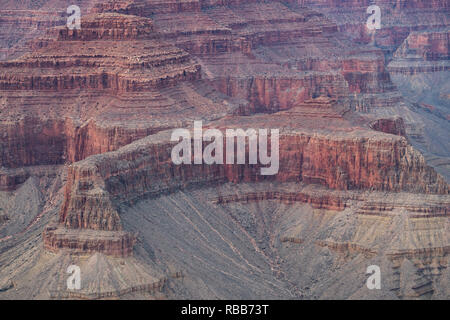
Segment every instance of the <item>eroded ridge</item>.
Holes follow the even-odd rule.
[[[10,36],[23,39],[0,55],[0,132],[0,262],[5,265],[0,276],[6,279],[6,296],[33,286],[32,296],[66,298],[157,297],[163,292],[170,297],[207,298],[214,293],[217,297],[336,298],[374,297],[361,288],[365,279],[354,270],[366,271],[366,263],[379,263],[387,275],[385,298],[448,298],[449,208],[447,119],[445,81],[448,77],[448,4],[444,1],[380,1],[385,27],[372,33],[365,30],[367,1],[293,1],[139,0],[135,1],[91,1],[83,11],[80,30],[69,30],[59,17],[35,19],[35,13],[26,12],[24,24],[11,21],[11,12],[0,12],[0,20],[24,27]],[[206,129],[279,129],[279,171],[273,176],[260,175],[262,165],[241,164],[174,164],[171,152],[177,142],[170,140],[173,129],[186,128],[191,134],[193,122],[202,120]],[[67,294],[62,277],[42,285],[30,277],[51,270],[63,276],[68,263],[77,262],[87,274],[89,285],[77,293]],[[418,83],[432,86],[430,97],[416,89]],[[28,38],[23,34],[37,25],[46,26]],[[186,274],[186,282],[165,284]],[[1,33],[0,43],[11,41]],[[21,203],[30,196],[30,207]]]

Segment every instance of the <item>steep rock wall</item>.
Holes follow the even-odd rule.
[[[171,150],[174,143],[167,142],[167,133],[161,133],[136,142],[115,152],[94,156],[72,165],[69,169],[69,176],[64,203],[59,220],[68,228],[90,228],[106,230],[118,230],[118,212],[113,209],[116,205],[108,203],[132,202],[145,197],[152,197],[192,185],[200,186],[223,182],[247,182],[267,180],[286,181],[304,181],[308,183],[318,183],[334,189],[371,189],[389,191],[404,191],[428,193],[448,194],[449,188],[442,178],[431,168],[427,166],[422,156],[409,145],[404,138],[391,135],[378,139],[358,138],[338,139],[330,137],[299,135],[283,135],[280,139],[280,172],[274,176],[259,176],[259,165],[174,165],[171,160]]]

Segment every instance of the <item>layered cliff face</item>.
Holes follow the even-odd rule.
[[[1,165],[7,168],[17,168],[23,166],[72,163],[90,155],[114,150],[135,140],[163,129],[179,126],[198,115],[204,114],[205,118],[214,118],[223,113],[233,113],[242,106],[230,98],[227,106],[218,105],[224,98],[200,82],[185,84],[179,83],[200,79],[200,67],[189,54],[157,38],[149,19],[110,13],[84,17],[81,30],[72,30],[62,27],[50,31],[48,37],[37,40],[32,43],[33,52],[16,59],[1,63],[1,77],[2,101],[0,111],[2,115]],[[170,113],[176,113],[182,118],[173,118]],[[128,117],[132,123],[122,121]]]
[[[449,26],[449,11],[450,7],[447,1],[431,1],[413,0],[409,1],[383,0],[374,2],[370,1],[347,1],[343,2],[339,1],[322,0],[318,1],[312,0],[304,0],[302,4],[312,7],[328,16],[336,22],[340,31],[344,32],[352,36],[356,41],[365,42],[374,42],[381,47],[391,53],[408,37],[411,32],[416,31]],[[366,12],[367,8],[374,4],[381,8],[381,29],[375,32],[371,31],[366,28],[366,22],[370,16]]]
[[[14,61],[2,62],[1,68],[6,73],[1,77],[0,86],[1,90],[46,90],[61,91],[65,89],[96,89],[109,91],[114,93],[149,90],[163,86],[175,85],[179,80],[194,80],[199,78],[199,67],[190,60],[189,56],[173,46],[158,42],[149,42],[138,41],[130,43],[123,41],[114,42],[108,41],[110,37],[120,39],[123,35],[115,33],[115,28],[130,29],[130,38],[148,35],[151,31],[151,24],[125,18],[123,23],[118,22],[118,26],[109,26],[107,33],[102,30],[103,24],[92,31],[88,22],[88,27],[81,32],[61,31],[56,42],[39,43],[43,48]],[[97,16],[107,24],[114,17],[108,16]],[[135,28],[143,24],[140,32],[133,33],[133,29],[127,25],[132,24]],[[73,54],[79,50],[85,54],[79,56]],[[104,41],[95,41],[97,37],[107,38]],[[92,38],[94,42],[83,42],[87,38]]]
[[[449,111],[448,80],[450,76],[449,63],[449,27],[436,30],[431,30],[412,32],[395,52],[392,61],[388,64],[388,69],[395,84],[406,98],[416,107],[418,113],[422,115],[423,123],[419,127],[427,127],[429,123],[434,122],[432,128],[423,129],[422,133],[415,135],[412,141],[418,147],[424,151],[431,164],[448,179],[448,171],[450,163],[450,155],[448,151],[449,144],[445,133],[449,128]],[[444,137],[440,136],[444,133]]]
[[[379,48],[384,52],[389,76],[403,98],[393,93],[389,93],[389,98],[369,97],[357,97],[354,102],[356,110],[382,117],[395,115],[404,118],[406,131],[414,146],[422,151],[431,165],[448,179],[449,158],[448,131],[448,45],[449,6],[448,1],[403,1],[385,0],[374,3],[370,1],[301,1],[301,4],[313,8],[326,16],[336,23],[339,31],[346,34],[359,43],[368,43]],[[370,30],[365,26],[369,16],[366,11],[371,4],[379,5],[381,12],[381,30]],[[370,107],[374,105],[390,107],[386,110]]]
[[[422,193],[449,194],[449,189],[445,181],[426,165],[422,156],[411,148],[403,138],[380,134],[376,135],[355,131],[354,136],[363,136],[356,139],[345,134],[341,137],[320,136],[307,134],[287,134],[280,137],[280,171],[273,177],[258,176],[259,166],[243,165],[189,165],[175,166],[171,160],[171,150],[174,144],[169,141],[169,133],[162,133],[139,141],[113,153],[91,157],[70,167],[64,205],[61,212],[60,220],[67,228],[84,228],[115,231],[122,228],[119,222],[119,215],[114,206],[122,202],[133,202],[146,197],[153,197],[191,185],[204,185],[227,182],[256,181],[266,179],[282,182],[291,181],[301,181],[321,184],[334,189],[371,189],[389,191],[408,191]],[[342,144],[347,151],[342,155]]]
[[[44,30],[63,23],[63,16],[55,16],[53,12],[33,11],[0,10],[0,21],[2,28],[0,32],[0,42],[2,45],[0,51],[0,60],[5,60],[8,58],[19,56],[27,51],[25,42],[32,39],[45,31]]]
[[[82,14],[88,13],[98,0],[76,0],[72,1],[66,0],[52,0],[34,1],[30,0],[18,1],[6,0],[1,2],[0,17],[0,22],[2,27],[0,30],[0,61],[19,57],[29,51],[29,42],[46,33],[51,27],[66,25],[67,16],[66,11],[69,6],[76,5],[80,7]]]
[[[394,54],[394,59],[389,65],[389,71],[394,74],[413,75],[420,73],[445,72],[449,70],[449,39],[450,31],[448,28],[440,31],[435,31],[413,32],[408,36]]]
[[[0,269],[0,278],[16,290],[0,291],[0,295],[49,298],[167,297],[172,298],[448,298],[448,230],[450,202],[445,148],[448,135],[445,108],[426,99],[412,101],[405,95],[408,77],[430,75],[429,83],[440,74],[440,101],[446,101],[445,87],[448,58],[448,4],[444,1],[381,1],[383,28],[372,35],[365,30],[367,1],[293,1],[139,0],[135,1],[82,1],[81,30],[68,30],[58,9],[50,21],[40,14],[27,27],[40,29],[28,39],[21,28],[10,35],[18,42],[4,50],[0,70],[0,261],[7,267]],[[273,175],[261,175],[262,164],[173,164],[172,149],[178,143],[170,138],[174,128],[192,129],[194,120],[202,120],[206,129],[276,129],[280,131],[278,172]],[[80,292],[69,294],[64,287],[65,264],[79,263],[88,280]],[[380,293],[369,292],[364,288],[366,266],[380,264],[386,280]],[[65,7],[65,1],[42,2],[39,11]],[[44,280],[46,269],[62,275],[42,282],[31,279],[34,273]],[[268,154],[276,154],[276,147],[269,143]],[[22,203],[31,198],[29,209]],[[0,41],[8,41],[0,32]],[[246,159],[251,158],[246,145]]]

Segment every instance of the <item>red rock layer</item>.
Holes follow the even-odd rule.
[[[450,29],[445,31],[416,32],[410,34],[406,40],[399,49],[398,56],[401,56],[401,54],[417,54],[422,56],[426,60],[448,60],[450,57]]]
[[[316,241],[316,245],[323,247],[325,247],[344,255],[361,253],[368,257],[376,256],[377,254],[378,253],[374,250],[369,249],[371,248],[366,248],[357,244],[345,242],[345,243],[330,242],[324,241]]]
[[[66,26],[56,30],[57,41],[45,39],[41,39],[34,44],[34,52],[15,60],[0,63],[0,90],[45,90],[60,91],[74,89],[101,89],[113,93],[131,91],[143,91],[160,87],[174,86],[179,81],[200,79],[200,66],[195,63],[187,53],[173,46],[158,40],[149,40],[154,34],[150,19],[122,15],[115,13],[106,14],[92,15],[85,17],[82,30],[69,30]]]
[[[86,299],[90,300],[107,299],[116,299],[124,295],[132,293],[139,293],[143,292],[150,293],[160,292],[163,288],[167,279],[161,279],[160,281],[153,283],[129,287],[130,288],[120,290],[104,292],[94,293],[90,294],[80,293],[74,291],[70,291],[66,290],[62,292],[49,292],[50,298],[57,299]]]
[[[3,133],[3,138],[0,142],[0,165],[9,168],[17,168],[25,166],[42,165],[52,165],[78,161],[91,155],[115,150],[138,139],[153,133],[153,129],[145,128],[128,128],[121,126],[109,126],[103,127],[94,121],[80,124],[71,119],[59,120],[46,120],[31,118],[26,118],[16,122],[0,126]]]
[[[134,241],[131,235],[122,233],[118,204],[155,196],[191,185],[200,186],[214,183],[270,180],[314,183],[341,190],[358,189],[448,194],[448,186],[403,137],[378,133],[345,125],[344,115],[349,109],[348,101],[360,94],[371,107],[392,106],[399,102],[384,66],[384,58],[380,50],[356,46],[339,34],[338,29],[356,23],[363,26],[368,1],[349,1],[358,11],[362,5],[361,21],[335,24],[316,12],[296,5],[309,5],[312,1],[282,1],[204,0],[167,1],[163,0],[106,1],[96,7],[98,14],[82,19],[82,30],[56,29],[51,39],[43,38],[33,44],[34,52],[12,61],[0,63],[0,90],[19,97],[28,92],[50,92],[59,95],[71,90],[124,98],[126,107],[132,108],[136,100],[148,110],[156,106],[182,123],[185,114],[179,110],[193,108],[183,96],[192,95],[196,88],[174,89],[179,83],[196,81],[202,76],[225,95],[246,100],[239,112],[249,114],[259,111],[270,113],[282,111],[279,115],[224,120],[220,128],[235,120],[235,127],[254,126],[284,128],[280,143],[280,171],[277,176],[265,177],[260,175],[260,165],[191,165],[175,166],[170,159],[172,146],[166,133],[142,139],[117,151],[85,158],[93,154],[111,151],[151,133],[148,129],[125,129],[109,125],[102,127],[94,121],[58,120],[23,120],[5,125],[6,137],[0,163],[11,168],[42,163],[55,164],[86,159],[70,166],[60,218],[60,228],[50,227],[44,234],[44,244],[49,250],[70,249],[80,252],[100,251],[112,255],[125,256],[131,253]],[[334,198],[299,196],[301,200],[320,208],[342,209],[345,204]],[[405,134],[398,120],[381,119],[371,124],[375,130],[398,135]],[[393,17],[399,17],[401,10],[425,8],[425,1],[395,2]],[[402,18],[400,26],[391,25],[387,32],[399,29],[399,34],[387,37],[386,44],[397,43],[408,29]],[[204,96],[197,94],[195,105],[200,104],[211,113],[206,98],[210,93],[203,90]],[[341,1],[316,1],[321,7],[340,8]],[[440,45],[431,45],[432,58],[444,55]],[[7,187],[23,179],[0,175]],[[439,0],[431,3],[434,8],[449,7]],[[393,1],[386,0],[381,3],[392,7]],[[128,120],[129,115],[140,116],[139,111],[122,117]],[[110,117],[120,114],[117,108],[112,111]],[[160,93],[167,90],[167,99]],[[149,120],[158,117],[150,113]],[[199,56],[198,62],[190,54]]]
[[[199,11],[201,7],[200,0],[185,0],[181,1],[171,0],[167,1],[163,0],[158,0],[148,1],[144,0],[132,1],[110,1],[99,3],[94,9],[94,11],[99,12],[112,11],[129,14],[149,16],[155,13],[166,13],[189,12],[194,12]]]
[[[0,24],[2,27],[0,30],[0,60],[4,60],[7,58],[19,56],[27,51],[26,41],[44,33],[47,29],[63,23],[63,11],[58,14],[54,12],[39,10],[0,10]]]
[[[339,98],[343,96],[345,91],[345,82],[341,75],[323,74],[315,74],[313,73],[304,77],[292,76],[267,76],[243,77],[245,78],[231,76],[227,77],[219,77],[210,82],[219,90],[228,96],[246,99],[249,103],[250,113],[261,112],[275,112],[290,109],[316,96],[329,96]]]
[[[402,250],[399,252],[388,254],[387,255],[392,262],[397,265],[406,258],[410,260],[415,261],[419,260],[421,262],[429,260],[436,260],[437,258],[441,258],[443,262],[445,258],[450,252],[450,246],[446,246],[444,247],[428,248],[424,248],[409,250]],[[445,266],[445,262],[441,264]]]
[[[99,40],[127,40],[151,37],[154,33],[153,26],[151,20],[145,18],[126,15],[120,15],[112,13],[85,15],[81,21],[80,29],[75,29],[71,30],[65,27],[65,26],[53,29],[50,34],[57,34],[58,40],[82,40],[86,41]]]
[[[396,135],[405,136],[406,138],[406,132],[404,120],[401,118],[395,118],[391,119],[379,119],[375,121],[370,125],[372,129],[382,132]]]
[[[399,46],[412,31],[417,31],[432,28],[444,27],[448,25],[448,14],[450,7],[448,1],[444,0],[434,0],[430,1],[422,0],[382,0],[374,2],[366,0],[362,1],[356,0],[342,2],[338,0],[301,0],[301,4],[314,8],[330,17],[337,22],[339,30],[351,35],[357,40],[368,43],[375,41],[376,44],[383,46],[386,51],[391,52]],[[382,28],[374,33],[366,28],[366,22],[369,16],[365,11],[371,4],[376,4],[381,8],[382,18],[381,17]]]
[[[450,70],[450,66],[449,59],[450,55],[449,50],[450,28],[445,30],[437,31],[415,32],[411,33],[394,54],[393,59],[388,68],[390,72],[408,75],[414,75],[420,73],[427,73]]]
[[[442,178],[431,168],[426,165],[422,156],[409,145],[404,138],[390,135],[383,138],[345,138],[337,139],[329,136],[283,135],[280,139],[280,172],[274,176],[260,176],[259,165],[174,165],[171,160],[171,150],[174,143],[167,142],[167,134],[165,133],[143,139],[115,152],[91,157],[83,161],[73,164],[70,168],[64,203],[59,220],[68,228],[89,228],[107,230],[121,229],[116,222],[119,216],[112,203],[123,202],[132,202],[143,197],[155,196],[191,185],[213,184],[219,182],[249,182],[269,179],[280,181],[304,181],[308,183],[317,183],[336,189],[372,189],[390,191],[406,191],[428,193],[449,194],[449,188]]]
[[[195,80],[200,78],[200,66],[191,61],[187,54],[182,51],[171,46],[149,41],[145,43],[131,44],[124,43],[118,47],[116,42],[103,41],[94,45],[89,42],[79,42],[72,41],[63,43],[55,42],[41,49],[45,52],[24,56],[20,60],[0,63],[1,72],[0,77],[0,90],[45,90],[60,91],[74,89],[99,89],[108,91],[112,93],[132,91],[142,91],[154,88],[172,86],[180,81],[189,80]],[[72,54],[80,50],[89,54],[78,56]],[[137,56],[133,58],[133,51]]]
[[[392,211],[398,208],[405,209],[408,213],[409,218],[429,218],[444,217],[449,216],[450,212],[450,203],[446,202],[431,203],[423,204],[406,204],[402,205],[380,201],[376,202],[369,202],[363,205],[356,213],[363,215],[384,216],[390,216]]]
[[[126,257],[132,255],[135,242],[135,237],[125,232],[97,232],[94,234],[89,234],[89,231],[82,231],[78,230],[74,232],[70,230],[58,228],[55,226],[47,226],[43,233],[44,248],[49,251],[53,252],[57,252],[62,249],[69,250],[74,253],[80,253],[87,254],[97,252],[116,257]]]
[[[346,206],[346,200],[332,195],[312,195],[304,193],[288,193],[267,191],[265,192],[259,192],[240,194],[238,195],[220,196],[214,201],[219,204],[224,204],[232,202],[246,202],[270,200],[278,200],[284,203],[301,202],[310,204],[313,208],[340,211],[344,210]]]

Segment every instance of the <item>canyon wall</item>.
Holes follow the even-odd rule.
[[[301,181],[321,184],[331,188],[344,190],[353,189],[368,189],[390,191],[404,191],[426,193],[449,194],[448,186],[434,170],[426,165],[422,156],[409,145],[404,138],[390,135],[382,139],[361,138],[339,139],[328,137],[301,135],[283,135],[280,139],[280,172],[274,176],[261,176],[259,172],[260,165],[174,165],[171,160],[171,150],[174,144],[166,142],[168,133],[161,133],[136,142],[117,151],[91,157],[72,165],[69,169],[69,174],[64,203],[59,220],[68,228],[88,228],[104,230],[120,230],[119,217],[115,205],[122,202],[133,202],[145,197],[153,197],[192,185],[208,185],[220,182],[246,182],[267,180],[286,181]]]
[[[0,11],[0,20],[12,34],[0,33],[0,43],[6,45],[0,56],[10,60],[0,62],[0,189],[12,191],[34,174],[31,167],[67,165],[67,173],[58,220],[48,224],[42,234],[45,251],[84,254],[100,253],[120,258],[130,258],[139,236],[126,228],[144,220],[153,227],[170,215],[163,209],[167,197],[176,197],[177,191],[200,192],[209,189],[215,205],[235,207],[274,201],[299,207],[290,215],[317,213],[313,218],[343,214],[346,219],[362,221],[363,228],[384,228],[393,214],[400,212],[412,219],[439,219],[448,217],[449,186],[409,143],[411,126],[397,112],[407,105],[391,80],[391,74],[411,75],[421,72],[440,72],[448,70],[448,2],[442,0],[424,1],[381,0],[383,29],[371,34],[365,29],[366,9],[372,1],[302,0],[283,1],[245,0],[144,0],[126,1],[88,1],[94,10],[88,14],[84,6],[80,30],[70,30],[64,26],[64,1],[42,4],[42,12],[21,12],[22,22],[9,11]],[[203,120],[209,128],[277,128],[281,131],[279,173],[273,176],[261,176],[261,165],[174,165],[170,156],[175,143],[170,141],[170,129],[184,127],[194,120]],[[343,236],[316,238],[309,248],[327,248],[345,256],[360,253],[372,257],[380,243],[367,242],[361,230],[351,242]],[[390,254],[396,263],[403,257],[434,257],[448,254],[448,246],[438,238],[441,231],[416,232],[413,236],[432,241],[435,247],[412,248],[402,244]],[[289,191],[263,190],[224,195],[216,192],[226,182],[234,186],[250,183],[253,187],[261,182],[283,185],[293,182]],[[133,221],[139,204],[161,200],[154,212],[145,207],[145,219]],[[284,233],[279,238],[284,245],[303,245],[306,239],[300,235]],[[178,210],[184,219],[191,213],[180,200]],[[321,188],[321,192],[297,190],[300,185]],[[340,222],[328,228],[332,236],[340,231]],[[0,225],[8,225],[8,217],[0,211]],[[152,250],[159,245],[154,241],[145,244],[145,250]],[[378,198],[353,206],[371,194]],[[397,204],[384,199],[399,196]],[[255,246],[250,252],[267,250]],[[144,229],[144,240],[152,239]],[[271,235],[271,247],[278,236]],[[43,11],[54,6],[56,12]],[[230,224],[240,230],[244,225]]]
[[[444,72],[450,70],[449,55],[449,48],[450,30],[448,29],[437,31],[412,32],[404,41],[393,55],[393,59],[388,66],[388,70],[395,75],[400,75],[413,76],[422,73]]]
[[[106,127],[93,121],[82,123],[77,122],[72,119],[59,120],[49,119],[45,122],[40,119],[28,117],[14,123],[0,125],[0,129],[3,133],[3,138],[0,144],[0,166],[7,168],[18,168],[26,166],[43,165],[55,165],[79,161],[91,155],[115,150],[136,140],[155,132],[150,128],[127,128],[122,126],[112,127]]]
[[[357,0],[344,2],[331,0],[302,0],[299,4],[311,7],[325,14],[337,23],[339,30],[352,36],[355,40],[366,43],[375,43],[380,46],[388,53],[393,53],[397,48],[408,36],[411,32],[444,27],[448,26],[449,20],[449,14],[450,7],[448,1],[442,0],[431,1],[419,0],[406,1],[390,0],[384,0],[374,3],[371,1],[361,1]],[[378,5],[381,9],[381,20],[382,28],[374,33],[366,28],[366,22],[369,16],[365,10],[372,4]]]

